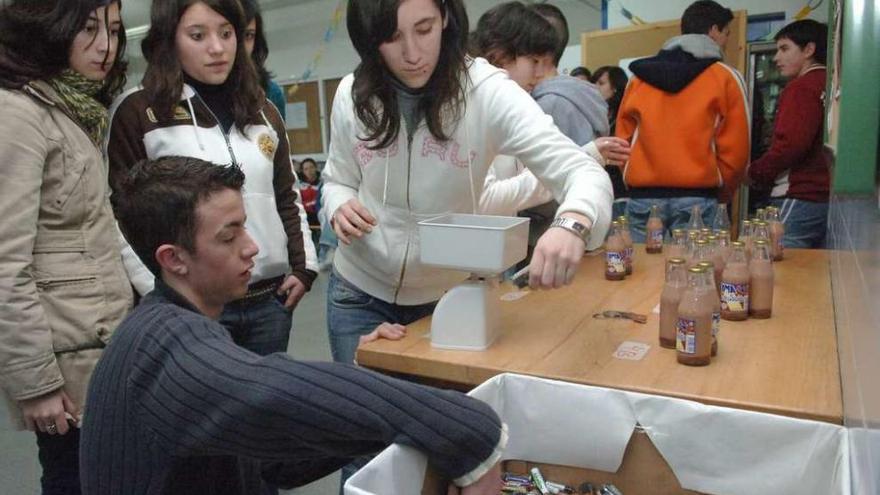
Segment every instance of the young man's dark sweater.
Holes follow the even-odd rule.
[[[425,452],[433,466],[450,479],[478,476],[497,462],[507,437],[496,413],[484,403],[455,392],[438,390],[394,379],[346,364],[295,361],[282,353],[261,357],[235,345],[224,327],[198,312],[187,300],[159,280],[156,287],[118,328],[91,378],[81,440],[81,474],[83,494],[259,494],[261,477],[280,486],[297,486],[323,476],[349,462],[351,457],[376,452],[392,442],[412,446]]]

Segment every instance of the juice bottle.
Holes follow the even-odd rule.
[[[718,203],[716,211],[713,221],[712,229],[716,234],[723,230],[729,230],[730,226],[730,222],[727,211],[727,205],[723,203]]]
[[[672,232],[672,242],[667,253],[667,259],[676,258],[682,258],[686,257],[688,249],[687,248],[687,240],[686,231],[682,229],[674,229]]]
[[[632,239],[628,220],[626,216],[621,216],[617,218],[620,225],[620,233],[624,244],[625,262],[625,275],[632,275],[633,265],[633,258],[634,252]]]
[[[742,223],[742,227],[740,231],[738,240],[744,243],[747,259],[751,259],[751,248],[752,222],[749,220],[744,220]]]
[[[687,229],[689,234],[692,232],[697,232],[698,234],[704,226],[702,220],[702,214],[699,205],[694,205],[691,209],[691,211]]]
[[[728,230],[720,230],[716,235],[718,239],[717,248],[721,255],[722,260],[726,264],[727,260],[730,256],[732,250],[731,245],[730,234]]]
[[[750,274],[749,317],[763,319],[770,318],[772,311],[774,284],[774,272],[770,256],[769,243],[766,239],[755,239],[752,255],[749,265]]]
[[[677,361],[682,364],[694,366],[702,366],[710,364],[711,358],[711,351],[712,307],[708,298],[712,296],[707,289],[707,282],[705,276],[705,270],[699,267],[693,267],[688,270],[688,286],[683,293],[679,306],[676,333],[676,341]]]
[[[767,210],[768,223],[770,234],[770,243],[772,257],[773,261],[782,261],[784,258],[784,249],[783,242],[785,231],[784,223],[780,222],[778,208],[772,207]]]
[[[726,320],[733,321],[741,321],[748,319],[749,309],[749,298],[750,276],[749,265],[746,257],[744,244],[739,241],[732,243],[732,252],[722,275],[721,292],[721,317]]]
[[[720,329],[721,311],[720,296],[716,288],[716,284],[714,278],[714,265],[712,262],[704,261],[698,264],[698,267],[702,267],[706,272],[706,277],[710,278],[710,287],[707,289],[715,296],[712,300],[712,340],[711,357],[717,355],[718,345],[717,337]]]
[[[716,235],[712,235],[707,239],[709,252],[711,255],[711,260],[714,266],[714,278],[716,285],[716,289],[720,295],[720,285],[722,273],[725,265],[725,260],[723,259],[723,255],[718,245],[718,240]]]
[[[676,349],[676,334],[678,315],[678,309],[682,294],[687,285],[686,261],[682,258],[672,258],[667,260],[665,284],[661,294],[659,329],[659,341],[662,348]]]
[[[625,247],[620,232],[620,225],[618,221],[613,221],[611,233],[606,241],[606,263],[605,276],[606,280],[616,281],[623,280],[626,274],[625,259]]]
[[[654,204],[651,208],[651,212],[646,225],[646,252],[649,254],[658,254],[662,252],[663,244],[664,226],[660,214],[659,205]]]

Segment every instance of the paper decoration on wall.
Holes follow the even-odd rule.
[[[306,102],[302,101],[301,102],[287,103],[286,108],[286,128],[290,130],[299,130],[308,129],[308,106]]]
[[[300,83],[309,79],[320,62],[326,50],[329,43],[334,37],[341,21],[345,14],[346,0],[339,0],[333,13],[330,24],[325,31],[320,44],[315,53],[311,61],[304,71],[302,75],[295,79],[294,83],[286,87],[287,98],[289,98],[294,95],[298,91]]]
[[[824,0],[819,0],[813,6],[814,0],[809,0],[805,6],[797,13],[795,14],[794,19],[796,20],[800,20],[804,19],[819,8],[824,2]]]

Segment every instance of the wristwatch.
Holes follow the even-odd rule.
[[[586,244],[590,238],[590,228],[578,221],[568,217],[563,217],[561,216],[554,219],[550,226],[551,227],[559,227],[569,231],[581,238]]]

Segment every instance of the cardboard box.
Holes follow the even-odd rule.
[[[547,479],[567,483],[612,482],[626,494],[704,493],[713,495],[772,494],[824,494],[845,495],[850,493],[848,434],[843,426],[735,409],[704,405],[696,402],[504,373],[487,381],[468,394],[489,403],[508,426],[510,438],[503,457],[507,469],[523,472],[534,464],[542,468]],[[410,495],[435,492],[437,483],[428,473],[426,457],[414,448],[392,445],[349,479],[345,486],[346,495]]]

